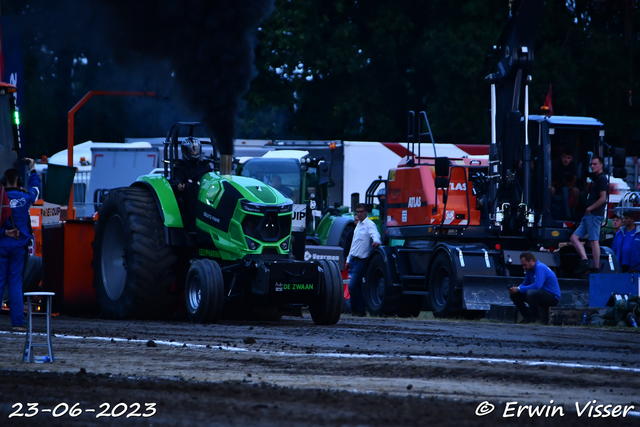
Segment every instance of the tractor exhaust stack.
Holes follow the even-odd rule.
[[[221,154],[220,161],[220,175],[231,175],[232,173],[232,156],[229,154]]]

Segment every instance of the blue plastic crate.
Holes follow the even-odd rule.
[[[612,293],[640,295],[640,274],[635,273],[633,274],[591,274],[589,280],[589,307],[605,307]]]

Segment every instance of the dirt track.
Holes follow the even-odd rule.
[[[500,324],[481,321],[447,321],[416,319],[343,318],[333,327],[316,327],[307,314],[304,319],[287,317],[279,322],[225,322],[215,325],[196,325],[184,322],[110,321],[59,316],[53,320],[55,364],[23,364],[20,357],[25,335],[0,331],[0,425],[160,425],[371,426],[421,425],[640,425],[640,334],[635,330],[611,330],[594,328]],[[595,417],[598,404],[620,406],[618,417]],[[26,403],[38,403],[38,414],[30,418],[9,415],[30,413]],[[527,408],[517,417],[518,407],[526,404],[543,413],[530,416]],[[492,405],[493,412],[481,417],[475,414]],[[7,331],[10,320],[4,315],[0,327]],[[70,410],[76,402],[75,413],[83,413],[72,418]],[[41,409],[56,409],[58,417]],[[108,416],[96,417],[103,409]],[[123,411],[117,422],[113,417]],[[12,406],[20,401],[25,407]]]

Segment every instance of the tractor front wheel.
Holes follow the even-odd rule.
[[[209,323],[216,322],[220,317],[223,311],[224,293],[224,285],[222,272],[217,262],[206,259],[201,259],[193,262],[188,272],[185,285],[185,299],[188,316],[191,321],[197,323]]]

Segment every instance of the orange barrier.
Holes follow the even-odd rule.
[[[44,275],[43,280],[43,290],[53,292],[57,295],[53,298],[54,311],[68,313],[76,313],[97,314],[97,306],[96,293],[93,287],[93,271],[91,267],[91,262],[93,257],[92,246],[94,235],[94,221],[69,220],[58,224],[44,225],[42,229],[42,246]]]

